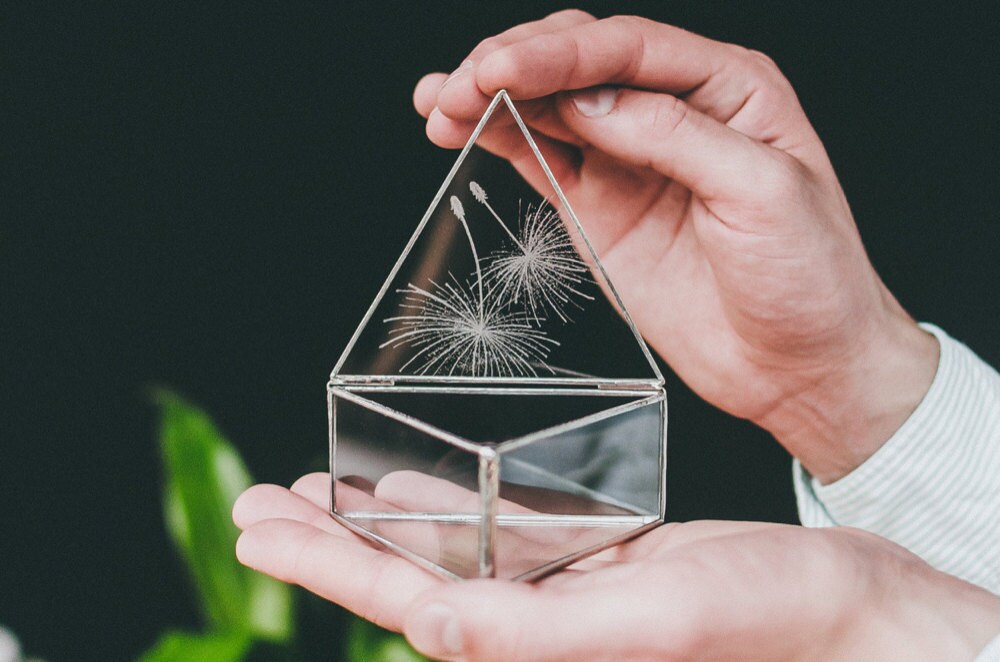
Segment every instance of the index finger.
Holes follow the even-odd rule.
[[[392,553],[374,549],[358,539],[349,539],[329,533],[304,522],[288,519],[267,519],[249,526],[237,541],[237,556],[243,564],[283,581],[297,584],[386,628],[400,631],[404,616],[414,600],[425,590],[441,584],[443,580]]]
[[[596,20],[593,16],[579,10],[570,9],[557,12],[538,20],[515,26],[495,36],[487,38],[475,47],[460,67],[445,79],[434,77],[432,85],[426,87],[432,95],[424,91],[415,99],[417,107],[426,109],[428,113],[436,105],[443,102],[447,106],[449,98],[459,99],[461,104],[479,109],[470,116],[477,116],[482,113],[491,101],[491,96],[486,96],[477,86],[475,74],[475,66],[491,53],[508,45],[520,42],[534,35],[563,29]]]
[[[530,99],[549,95],[560,91],[580,89],[605,84],[615,84],[654,90],[679,95],[689,92],[702,85],[738,58],[736,53],[745,51],[731,44],[715,41],[676,27],[633,16],[618,16],[600,21],[535,35],[497,50],[484,57],[478,68],[477,81],[484,92],[489,93],[505,89],[516,99]]]

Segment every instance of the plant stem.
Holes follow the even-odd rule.
[[[482,275],[477,252],[473,238],[469,227],[465,218],[464,210],[459,199],[455,196],[451,196],[451,211],[461,223],[466,233],[473,256],[477,275],[478,298],[480,319],[482,317],[484,302],[482,287]]]
[[[470,181],[469,187],[475,199],[486,207],[496,220],[520,249],[523,254],[528,254],[524,246],[506,224],[499,216],[489,203],[486,191],[476,181]]]
[[[483,199],[482,204],[489,210],[492,215],[515,243],[521,249],[522,253],[527,253],[526,249],[516,236],[512,232],[487,201]]]

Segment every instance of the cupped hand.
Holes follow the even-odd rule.
[[[817,476],[826,482],[844,475],[872,454],[908,416],[928,388],[936,368],[937,342],[918,328],[883,285],[867,258],[849,208],[828,157],[788,82],[768,57],[738,46],[713,41],[676,28],[631,16],[598,20],[582,12],[568,10],[484,40],[451,75],[432,74],[422,78],[413,95],[416,107],[427,119],[427,135],[440,146],[461,147],[495,92],[505,88],[520,109],[643,335],[694,390],[721,409],[766,427]],[[552,196],[550,186],[530,153],[507,126],[483,135],[480,144],[509,160],[543,195]]]
[[[1000,627],[1000,598],[934,570],[904,549],[873,535],[850,529],[813,529],[753,522],[697,522],[667,525],[533,584],[497,580],[445,581],[400,558],[376,548],[336,524],[327,514],[329,474],[310,474],[289,489],[263,484],[244,492],[234,507],[234,521],[244,530],[237,545],[238,558],[248,566],[303,587],[389,629],[402,631],[421,652],[443,659],[484,660],[673,659],[959,659],[973,656]]]

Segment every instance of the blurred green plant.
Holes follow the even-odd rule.
[[[153,391],[153,400],[160,410],[159,442],[164,473],[163,506],[167,530],[193,578],[205,622],[204,632],[166,631],[138,662],[237,662],[251,656],[260,659],[295,659],[295,609],[292,587],[240,565],[233,552],[239,531],[230,518],[232,506],[238,496],[254,482],[236,448],[222,436],[208,415],[173,392],[162,388]],[[427,659],[415,652],[402,637],[355,617],[349,629],[344,654],[348,662],[415,662]]]
[[[379,627],[363,619],[356,618],[351,625],[349,632],[347,659],[351,662],[366,662],[370,661],[389,662],[422,662],[428,659],[415,651],[402,636]]]

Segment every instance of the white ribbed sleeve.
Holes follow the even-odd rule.
[[[841,525],[866,529],[908,548],[936,568],[1000,594],[1000,375],[969,349],[933,325],[923,324],[939,341],[941,350],[937,373],[927,394],[907,421],[870,459],[842,479],[822,486],[795,460],[793,474],[800,518],[804,526],[817,527]],[[976,662],[1000,662],[1000,635],[976,657]]]
[[[814,527],[845,525],[867,530],[899,543],[923,558],[934,567],[1000,594],[1000,375],[965,346],[936,327],[925,323],[923,327],[937,337],[941,347],[938,370],[927,394],[912,415],[874,455],[847,476],[829,485],[820,485],[796,460],[793,471],[800,518],[804,525]]]

